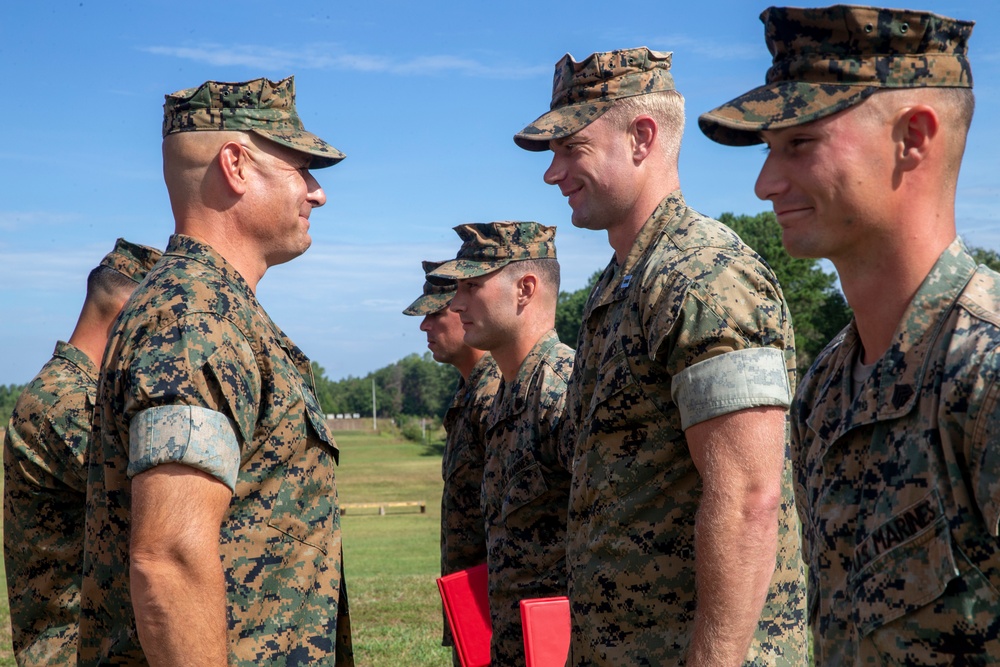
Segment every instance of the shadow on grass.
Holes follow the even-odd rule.
[[[420,455],[427,457],[442,457],[444,452],[445,442],[432,442],[430,443],[425,443],[424,448]]]

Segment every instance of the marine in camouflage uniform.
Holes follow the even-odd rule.
[[[99,385],[93,445],[90,452],[80,647],[80,664],[147,664],[148,636],[139,641],[139,606],[150,593],[137,585],[135,554],[138,508],[137,483],[160,470],[187,470],[204,484],[224,485],[232,493],[223,511],[217,544],[203,554],[218,550],[225,619],[214,619],[228,636],[228,662],[233,665],[353,665],[335,474],[338,452],[317,399],[310,361],[267,315],[252,290],[260,276],[245,277],[215,248],[191,236],[176,234],[171,238],[163,258],[127,306],[113,331]],[[166,97],[164,126],[165,174],[172,174],[166,142],[192,139],[199,146],[220,146],[221,159],[209,158],[208,171],[257,149],[256,170],[270,165],[265,149],[307,160],[310,168],[329,166],[344,156],[302,128],[295,113],[292,79],[275,83],[260,79],[240,84],[210,82]],[[233,139],[205,136],[171,137],[176,132],[217,130],[223,128],[253,133],[292,150],[282,152],[268,143],[233,146]],[[304,168],[288,170],[308,198],[299,210],[326,202],[318,185]],[[180,652],[205,636],[206,629],[181,618]],[[175,212],[185,211],[182,190],[170,190]],[[231,215],[246,215],[240,201],[230,207]],[[214,197],[213,185],[195,185]]]
[[[747,410],[746,450],[728,453],[735,459],[766,454],[770,501],[759,529],[775,541],[762,543],[753,576],[767,589],[759,618],[749,614],[740,627],[750,647],[733,646],[731,657],[755,665],[800,665],[806,661],[805,587],[791,473],[781,421],[795,380],[794,338],[787,306],[772,271],[731,230],[689,208],[677,187],[676,164],[666,157],[653,180],[641,174],[648,214],[614,209],[590,183],[603,176],[586,171],[585,159],[603,165],[604,131],[617,136],[617,125],[591,125],[624,100],[652,93],[671,94],[670,54],[639,48],[595,54],[578,63],[568,55],[556,65],[551,110],[515,136],[515,142],[526,150],[555,152],[545,181],[560,186],[574,210],[574,225],[607,230],[616,253],[593,289],[584,310],[574,369],[568,387],[566,420],[572,426],[573,460],[567,555],[572,626],[569,665],[662,665],[722,659],[694,654],[704,580],[695,577],[713,558],[696,549],[696,537],[719,531],[718,524],[702,524],[708,482],[699,469],[689,429]],[[770,414],[766,440],[752,441],[759,408]],[[675,128],[658,119],[659,132],[675,132],[677,150],[683,125],[682,99]],[[757,529],[749,527],[724,541],[751,546]],[[643,109],[626,107],[621,123],[635,129]],[[590,210],[623,214],[616,220],[586,218]],[[749,577],[746,565],[729,564],[727,575]],[[610,178],[600,184],[608,199],[617,194]],[[624,225],[631,217],[635,234],[622,243]],[[643,135],[635,134],[631,146],[642,146]]]
[[[491,664],[507,666],[525,665],[524,644],[520,613],[520,600],[566,595],[565,543],[569,476],[569,452],[563,445],[565,389],[573,364],[573,350],[560,342],[552,326],[558,281],[543,288],[552,294],[551,304],[541,293],[536,293],[534,313],[526,318],[515,335],[494,337],[504,349],[489,347],[504,374],[489,412],[481,498],[486,527],[489,602],[492,625]],[[460,279],[459,295],[450,306],[473,324],[473,333],[481,325],[464,283],[504,271],[519,271],[524,260],[555,260],[554,228],[531,223],[507,223],[467,224],[455,228],[464,241],[456,259],[439,267],[436,275]],[[528,353],[509,354],[507,347],[514,341],[534,341]],[[495,295],[494,308],[503,310],[505,295]],[[511,324],[512,320],[490,322],[490,326]]]
[[[480,504],[484,462],[487,415],[500,381],[500,375],[492,356],[465,344],[460,317],[447,309],[457,288],[454,280],[427,275],[444,262],[423,261],[423,268],[426,276],[422,295],[402,312],[407,315],[424,317],[420,328],[427,333],[429,347],[436,361],[453,365],[460,373],[457,389],[443,419],[446,436],[442,460],[443,490],[441,504],[441,574],[446,575],[487,562],[485,524]],[[453,639],[445,616],[443,626],[442,646],[453,646]],[[460,662],[456,653],[454,657],[456,666]]]
[[[973,24],[923,12],[850,6],[819,9],[771,8],[761,15],[774,64],[764,85],[700,117],[707,136],[730,146],[769,142],[771,151],[758,180],[758,195],[772,200],[791,253],[799,252],[808,227],[817,242],[821,230],[841,228],[837,219],[820,209],[806,216],[783,218],[784,195],[800,197],[818,180],[812,163],[786,158],[788,138],[812,139],[804,157],[821,156],[819,174],[850,167],[857,183],[894,179],[894,187],[864,199],[849,182],[826,194],[834,208],[851,196],[866,209],[831,245],[814,244],[810,252],[832,259],[856,318],[820,354],[800,384],[791,410],[797,505],[802,518],[809,577],[810,619],[817,665],[977,665],[994,664],[1000,655],[1000,546],[998,539],[1000,459],[997,444],[1000,410],[997,403],[1000,332],[1000,275],[976,264],[954,232],[955,181],[971,113],[971,73],[966,53]],[[853,133],[873,167],[870,174],[851,161],[845,130]],[[901,243],[884,243],[881,233],[888,220]],[[932,136],[914,135],[932,115],[937,117]]]
[[[52,357],[18,398],[4,437],[4,555],[14,655],[18,665],[75,665],[78,630],[86,487],[85,455],[89,445],[99,363],[109,327],[130,294],[161,255],[159,251],[118,239],[115,247],[88,276],[87,298],[70,342],[58,341]]]

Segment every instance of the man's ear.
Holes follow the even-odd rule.
[[[217,161],[224,180],[235,194],[242,195],[247,191],[248,184],[249,152],[247,148],[238,142],[230,141],[224,144],[219,151]]]
[[[924,105],[916,105],[901,110],[896,120],[893,130],[893,135],[897,145],[897,158],[900,168],[904,171],[913,170],[924,160],[928,157],[936,139],[939,135],[940,121],[936,112],[932,107]]]
[[[655,120],[651,117],[647,115],[640,115],[633,120],[629,127],[629,133],[632,146],[632,151],[633,159],[637,162],[642,162],[651,152],[655,144],[658,132],[658,126]]]
[[[537,276],[531,273],[527,273],[517,280],[516,284],[517,292],[518,305],[521,306],[525,305],[533,299],[537,293],[539,286]]]

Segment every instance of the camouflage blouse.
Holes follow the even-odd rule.
[[[53,356],[19,397],[6,432],[4,447],[4,552],[14,653],[19,665],[75,665],[79,620],[81,571],[83,551],[86,487],[85,455],[89,445],[98,369],[85,353],[66,342],[57,343]]]
[[[350,664],[350,632],[342,570],[342,544],[334,469],[339,454],[316,397],[309,360],[268,317],[245,281],[218,253],[191,237],[173,236],[163,258],[131,298],[113,330],[98,390],[89,472],[80,651],[82,665],[103,662],[145,664],[130,600],[129,569],[130,482],[128,478],[130,421],[139,413],[158,406],[189,405],[216,411],[228,417],[240,445],[240,464],[235,490],[220,530],[219,542],[229,607],[230,660],[232,665]]]

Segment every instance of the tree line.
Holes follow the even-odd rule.
[[[826,270],[818,260],[791,258],[781,245],[781,230],[772,211],[754,215],[721,214],[718,219],[731,228],[766,261],[776,275],[788,303],[794,326],[798,369],[803,372],[826,344],[850,321],[851,311],[838,287],[836,273]],[[372,415],[372,386],[374,381],[377,417],[397,419],[406,416],[442,418],[448,407],[461,376],[451,365],[436,363],[427,351],[424,355],[412,354],[363,377],[350,377],[336,381],[329,380],[321,366],[313,361],[318,398],[325,413]],[[596,271],[583,288],[570,292],[560,292],[556,312],[556,329],[563,342],[575,347],[587,298],[602,271]],[[0,385],[0,424],[6,424],[23,385]],[[1000,271],[1000,254],[990,249],[970,247],[971,254],[978,262]]]

